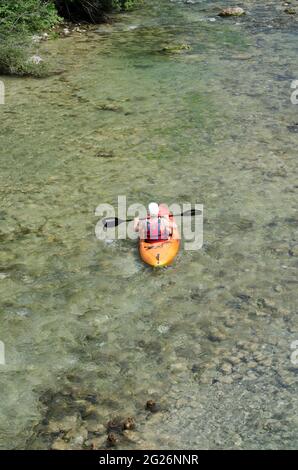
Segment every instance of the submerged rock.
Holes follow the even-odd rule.
[[[156,412],[160,411],[160,406],[153,400],[151,399],[146,402],[146,409],[152,413],[156,413]]]
[[[115,433],[109,433],[107,439],[107,445],[112,447],[117,445],[118,441],[118,439]]]
[[[68,450],[70,449],[70,445],[65,441],[61,438],[58,438],[58,439],[54,441],[51,447],[51,450]]]
[[[283,11],[286,13],[292,15],[296,15],[297,12],[295,8],[287,8]]]
[[[96,153],[96,157],[101,158],[109,158],[114,157],[114,152],[112,151],[99,151]]]
[[[219,16],[225,17],[232,16],[241,16],[245,14],[245,12],[243,8],[239,7],[227,7],[229,8],[224,8],[219,14]]]
[[[186,50],[190,50],[191,49],[190,45],[183,43],[181,44],[172,44],[164,46],[161,50],[161,53],[171,54],[175,54],[180,53]]]
[[[129,417],[123,421],[123,429],[126,430],[133,430],[135,427],[135,422],[133,418],[131,417]]]

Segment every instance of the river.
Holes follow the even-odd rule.
[[[106,448],[106,423],[132,417],[136,428],[122,433],[113,424],[118,448],[125,449],[249,449],[298,448],[297,364],[293,359],[293,342],[298,340],[297,301],[297,182],[298,106],[291,102],[291,83],[298,79],[297,16],[284,13],[280,2],[242,2],[248,14],[238,18],[221,18],[216,15],[226,1],[148,1],[136,11],[120,15],[112,25],[102,25],[42,44],[37,52],[63,72],[44,79],[2,77],[6,91],[6,104],[0,106],[1,127],[0,296],[0,340],[4,343],[6,364],[0,366],[0,448]],[[118,195],[126,195],[128,204],[157,200],[169,203],[200,203],[204,205],[204,246],[198,251],[182,250],[172,267],[158,271],[151,270],[140,262],[135,241],[122,240],[107,244],[95,238],[95,208],[102,203],[116,204]],[[146,409],[147,399],[156,401],[156,413]]]

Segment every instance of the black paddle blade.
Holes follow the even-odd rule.
[[[191,209],[187,211],[186,211],[181,214],[181,216],[192,216],[201,215],[203,211],[195,209]]]
[[[115,227],[119,225],[122,221],[122,220],[116,217],[114,218],[106,218],[102,220],[103,226],[104,224],[104,229]]]

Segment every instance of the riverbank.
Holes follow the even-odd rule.
[[[73,1],[65,0],[50,0],[46,1],[36,0],[25,0],[12,2],[8,0],[3,0],[0,7],[0,75],[31,76],[38,78],[45,77],[55,72],[40,56],[36,46],[39,41],[52,39],[59,35],[67,35],[73,30],[80,31],[80,24],[72,24],[84,21],[87,25],[92,23],[109,22],[111,13],[129,10],[136,6],[139,0],[108,0],[104,1],[98,0],[77,0]],[[71,21],[72,23],[63,26],[62,21]]]

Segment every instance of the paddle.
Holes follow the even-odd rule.
[[[109,218],[105,218],[102,220],[103,226],[104,224],[104,229],[115,227],[125,222],[130,222],[134,220],[135,219],[128,219],[124,220],[116,217],[113,217]],[[174,217],[179,217],[201,215],[202,211],[194,209],[191,209],[186,211],[179,214],[174,215]],[[146,220],[144,219],[139,219],[142,220]]]

